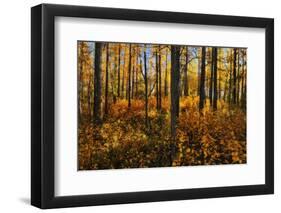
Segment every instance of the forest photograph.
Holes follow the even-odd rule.
[[[247,47],[235,47],[153,44],[83,41],[77,41],[77,75],[78,163],[78,170],[94,170],[164,167],[211,165],[243,164],[247,162],[246,124],[247,102]]]

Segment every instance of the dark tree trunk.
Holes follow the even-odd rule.
[[[227,88],[228,90],[227,85],[228,81],[226,76],[225,81],[224,88],[223,97],[224,103],[226,101],[227,95]]]
[[[221,88],[221,76],[220,69],[218,69],[217,73],[218,71],[218,85],[219,83],[218,88],[218,100],[222,99],[221,98],[221,91],[222,93]]]
[[[176,153],[176,133],[177,125],[179,114],[179,97],[180,93],[179,89],[180,73],[180,47],[178,46],[171,46],[171,76],[170,83],[171,105],[170,109],[171,115],[171,137],[172,141],[170,149],[171,149],[170,160],[170,164],[173,165],[173,161]]]
[[[245,76],[247,76],[246,73],[246,50],[243,51],[243,55],[242,58],[243,56],[242,68],[243,72],[242,85],[242,90],[241,105],[243,110],[246,111],[246,84],[247,80],[246,82],[247,77]]]
[[[87,88],[88,96],[88,116],[89,114],[88,118],[90,122],[91,120],[91,106],[92,108],[91,103],[91,84],[92,74],[89,78],[88,83],[88,90]]]
[[[200,71],[202,62],[201,64],[200,60],[199,53],[200,48],[197,48],[197,58],[198,56],[197,63],[198,61],[197,65],[198,71],[197,69],[198,79],[198,89],[197,93],[199,97],[200,95],[200,90],[201,92],[200,86],[201,82],[201,78],[200,74],[201,76]],[[201,59],[202,57],[202,51],[201,53]]]
[[[180,91],[179,90],[180,70],[180,47],[178,46],[171,46],[171,67],[172,65],[171,74],[171,92],[170,90],[171,96],[171,134],[172,138],[175,138],[176,134],[176,131],[177,119],[179,115],[179,95]]]
[[[241,101],[243,96],[244,90],[243,92],[244,87],[243,89],[244,85],[244,65],[242,64],[241,80]]]
[[[128,76],[128,108],[132,107],[131,106],[131,93],[130,95],[131,91],[131,43],[129,46],[129,61]]]
[[[155,53],[155,65],[156,71],[155,69],[156,73],[156,109],[159,110],[159,69],[158,54],[158,50],[156,50]]]
[[[101,58],[100,58],[102,54],[101,49],[102,51],[101,45],[103,44],[96,42],[95,47],[95,62],[94,85],[94,110],[93,108],[94,116],[94,122],[98,124],[101,122],[101,71],[100,66]]]
[[[146,62],[147,64],[146,53],[146,49],[144,49],[144,73],[145,89],[145,122],[147,129],[148,127],[148,87],[147,72],[147,66]],[[146,48],[145,46],[144,48]]]
[[[118,78],[117,82],[118,80],[117,93],[118,99],[120,96],[120,68],[121,54],[121,46],[119,43],[118,52],[118,77],[116,78]]]
[[[124,48],[123,64],[123,69],[122,84],[121,86],[122,90],[122,96],[124,99],[125,95],[124,93],[126,92],[124,91],[125,85],[125,63],[126,65],[125,61],[126,63],[125,58],[126,48]]]
[[[138,49],[136,58],[136,62],[135,77],[135,97],[138,98],[138,77],[139,63],[139,49]]]
[[[213,54],[213,58],[212,60],[214,64],[213,80],[214,86],[214,92],[213,105],[213,109],[216,110],[217,110],[217,48],[213,48],[212,51],[214,52]]]
[[[83,65],[83,61],[81,61],[78,68],[79,69],[78,72],[78,80],[79,78],[78,87],[78,118],[79,122],[82,121],[82,117],[81,112],[82,114],[81,107],[81,97],[80,99],[82,88],[82,73]],[[82,60],[81,58],[80,60]]]
[[[215,50],[214,46],[212,49],[212,53],[211,68],[210,82],[209,85],[210,83],[209,90],[209,94],[210,106],[214,105],[213,104],[213,92],[214,76],[214,66],[215,60],[214,62],[215,54],[214,48]]]
[[[165,70],[165,74],[164,89],[164,95],[167,96],[168,96],[168,48],[166,51],[166,57]]]
[[[135,81],[134,83],[135,77],[135,63],[133,63],[132,68],[132,87],[131,91],[132,89],[131,95],[131,99],[134,99],[134,94],[135,84],[134,86]]]
[[[217,55],[218,65],[218,72],[217,70],[218,74],[218,85],[219,83],[218,88],[218,98],[220,101],[221,97],[221,79],[222,81],[221,76],[221,66],[222,68],[221,63],[222,63],[219,57],[220,53],[220,49],[218,49],[217,51],[218,57]]]
[[[105,82],[105,98],[104,113],[105,117],[108,113],[108,90],[109,74],[108,69],[109,65],[108,67],[109,61],[109,44],[107,44],[106,47],[106,67]]]
[[[233,64],[233,57],[232,50],[231,50],[229,62],[230,64],[230,71],[229,86],[229,91],[228,98],[229,106],[231,106],[232,100],[232,80]]]
[[[159,59],[158,60],[159,65],[158,65],[159,81],[159,90],[158,88],[159,96],[159,110],[161,110],[162,106],[162,88],[161,90],[162,86],[162,82],[161,67],[161,58],[160,47],[159,45],[159,50],[158,55]]]
[[[199,110],[202,110],[204,108],[205,94],[205,47],[202,47],[202,57],[201,68],[200,85],[200,95],[199,106]]]
[[[188,92],[189,94],[188,81],[188,59],[189,61],[188,56],[188,45],[186,48],[186,54],[185,63],[186,61],[184,72],[184,81],[183,85],[184,89],[184,96],[188,96],[189,95]]]
[[[239,55],[239,49],[236,51],[238,51],[237,54],[237,96],[236,101],[237,105],[239,105],[240,99],[240,78],[241,78],[240,74],[240,70]]]
[[[238,49],[234,48],[234,52],[233,67],[233,92],[232,97],[233,95],[232,100],[234,105],[236,105],[236,94],[237,96],[236,89],[237,78],[236,71],[237,70],[236,63],[237,65],[236,61],[237,63],[236,57],[237,59],[237,50]]]

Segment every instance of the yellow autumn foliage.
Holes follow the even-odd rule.
[[[94,125],[93,122],[84,122],[79,125],[79,170],[100,169],[134,168],[157,167],[179,166],[202,165],[213,165],[246,163],[246,119],[245,112],[237,108],[223,110],[229,106],[220,99],[218,106],[220,108],[216,111],[211,110],[208,106],[200,114],[198,110],[198,97],[189,97],[180,99],[180,114],[177,125],[176,138],[172,139],[170,135],[170,122],[169,99],[164,97],[161,111],[155,110],[155,101],[153,98],[149,99],[148,128],[145,124],[145,117],[144,102],[139,100],[133,100],[130,110],[126,101],[122,100],[118,101],[110,106],[110,116],[103,120],[103,125]]]

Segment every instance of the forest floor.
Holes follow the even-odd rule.
[[[78,146],[79,170],[108,169],[131,168],[160,167],[179,166],[202,165],[239,164],[246,163],[246,114],[241,109],[237,108],[229,109],[228,105],[223,100],[218,101],[218,111],[211,110],[207,100],[205,109],[200,114],[198,108],[198,97],[189,97],[180,99],[180,112],[176,134],[176,138],[171,139],[170,126],[169,102],[167,98],[162,100],[162,110],[157,112],[155,99],[149,99],[148,126],[146,126],[145,121],[144,101],[138,100],[132,100],[132,104],[129,110],[127,100],[120,100],[111,105],[108,116],[103,119],[102,125],[94,125],[91,121],[80,123],[79,125]]]

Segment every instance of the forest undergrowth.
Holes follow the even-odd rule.
[[[209,106],[208,99],[203,110],[199,112],[198,107],[199,97],[188,97],[180,98],[180,115],[177,122],[176,131],[176,136],[171,139],[170,120],[169,98],[163,98],[162,105],[160,110],[156,110],[156,98],[150,98],[148,102],[148,122],[145,121],[145,102],[140,100],[132,100],[131,107],[129,108],[126,100],[117,100],[116,103],[112,103],[109,109],[109,116],[103,118],[102,124],[98,125],[91,120],[86,120],[79,122],[78,147],[79,170],[106,169],[158,167],[183,166],[233,164],[237,164],[246,163],[246,113],[238,107],[229,108],[228,104],[222,100],[218,100],[218,110],[214,111]]]

